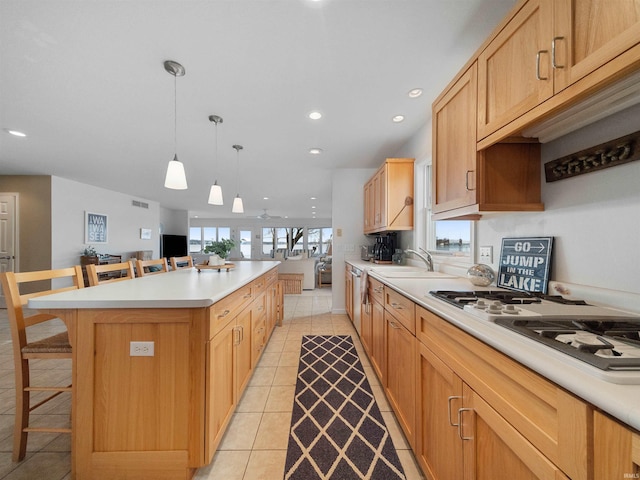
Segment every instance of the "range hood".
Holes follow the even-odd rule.
[[[526,137],[538,138],[541,144],[549,142],[604,118],[640,103],[640,71],[610,86],[555,116],[523,130],[522,135]]]

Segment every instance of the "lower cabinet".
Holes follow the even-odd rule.
[[[369,357],[373,356],[372,355],[372,304],[371,306],[372,300],[367,297],[367,302],[361,304],[361,327],[360,338],[362,345]]]
[[[594,411],[594,479],[640,479],[640,433],[633,430],[599,411]]]
[[[346,312],[349,318],[353,321],[353,304],[354,300],[353,295],[353,277],[351,271],[351,266],[347,264],[345,268],[345,306]]]
[[[396,414],[398,420],[410,445],[415,449],[415,424],[416,390],[415,376],[416,366],[416,338],[402,323],[387,311],[384,313],[385,320],[387,352],[386,358],[387,360],[385,392]]]
[[[372,329],[371,332],[371,352],[370,360],[372,365],[382,384],[386,385],[386,343],[384,311],[384,307],[375,299],[370,305]]]

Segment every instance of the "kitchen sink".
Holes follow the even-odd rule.
[[[370,272],[386,278],[457,278],[453,275],[440,272],[430,271],[424,268],[410,267],[381,267],[379,268],[371,268]]]

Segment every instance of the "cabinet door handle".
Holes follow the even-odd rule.
[[[223,313],[219,314],[218,317],[218,318],[222,318],[226,316],[230,313],[230,310],[224,310]]]
[[[536,57],[536,76],[537,80],[548,80],[548,77],[541,77],[540,74],[540,59],[542,54],[544,53],[548,53],[548,51],[546,50],[541,50],[537,52]]]
[[[233,341],[234,346],[238,346],[240,343],[239,327],[237,326],[235,326],[234,328],[233,326],[234,343]]]
[[[455,399],[462,399],[462,396],[449,396],[447,400],[448,416],[450,426],[457,427],[459,426],[459,423],[453,423],[451,419],[451,401]]]
[[[552,43],[552,67],[555,69],[560,69],[564,68],[564,65],[558,65],[556,61],[556,45],[557,41],[561,40],[565,40],[563,36],[558,36],[553,38]]]
[[[391,305],[394,309],[401,310],[403,309],[403,306],[400,304],[396,302],[391,302]]]
[[[465,176],[465,187],[467,191],[471,191],[476,189],[474,188],[470,188],[469,185],[469,173],[471,173],[475,171],[473,170],[467,170]]]
[[[468,440],[473,440],[473,437],[464,437],[463,434],[462,430],[463,426],[462,417],[463,412],[468,411],[473,411],[473,409],[469,408],[460,408],[458,411],[458,434],[459,436],[463,441]]]

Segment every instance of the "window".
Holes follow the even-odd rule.
[[[241,258],[250,259],[251,257],[251,244],[252,230],[242,230],[241,228],[239,237],[240,241],[239,249],[240,249]]]
[[[311,255],[320,256],[329,254],[328,252],[331,245],[332,237],[332,228],[308,228],[307,245]]]
[[[272,256],[273,252],[279,249],[287,250],[286,233],[287,229],[275,227],[262,228],[262,251],[263,255]]]
[[[211,245],[213,241],[218,241],[224,239],[231,239],[231,229],[228,227],[190,227],[189,240],[189,253],[202,253],[207,246]]]
[[[417,245],[426,249],[435,255],[454,256],[462,262],[473,263],[474,222],[466,220],[457,220],[435,221],[431,220],[431,168],[430,161],[417,166],[423,170],[418,177],[423,185],[418,185],[418,191],[426,192],[421,200],[419,215],[420,219],[419,226],[422,231],[422,245]]]

